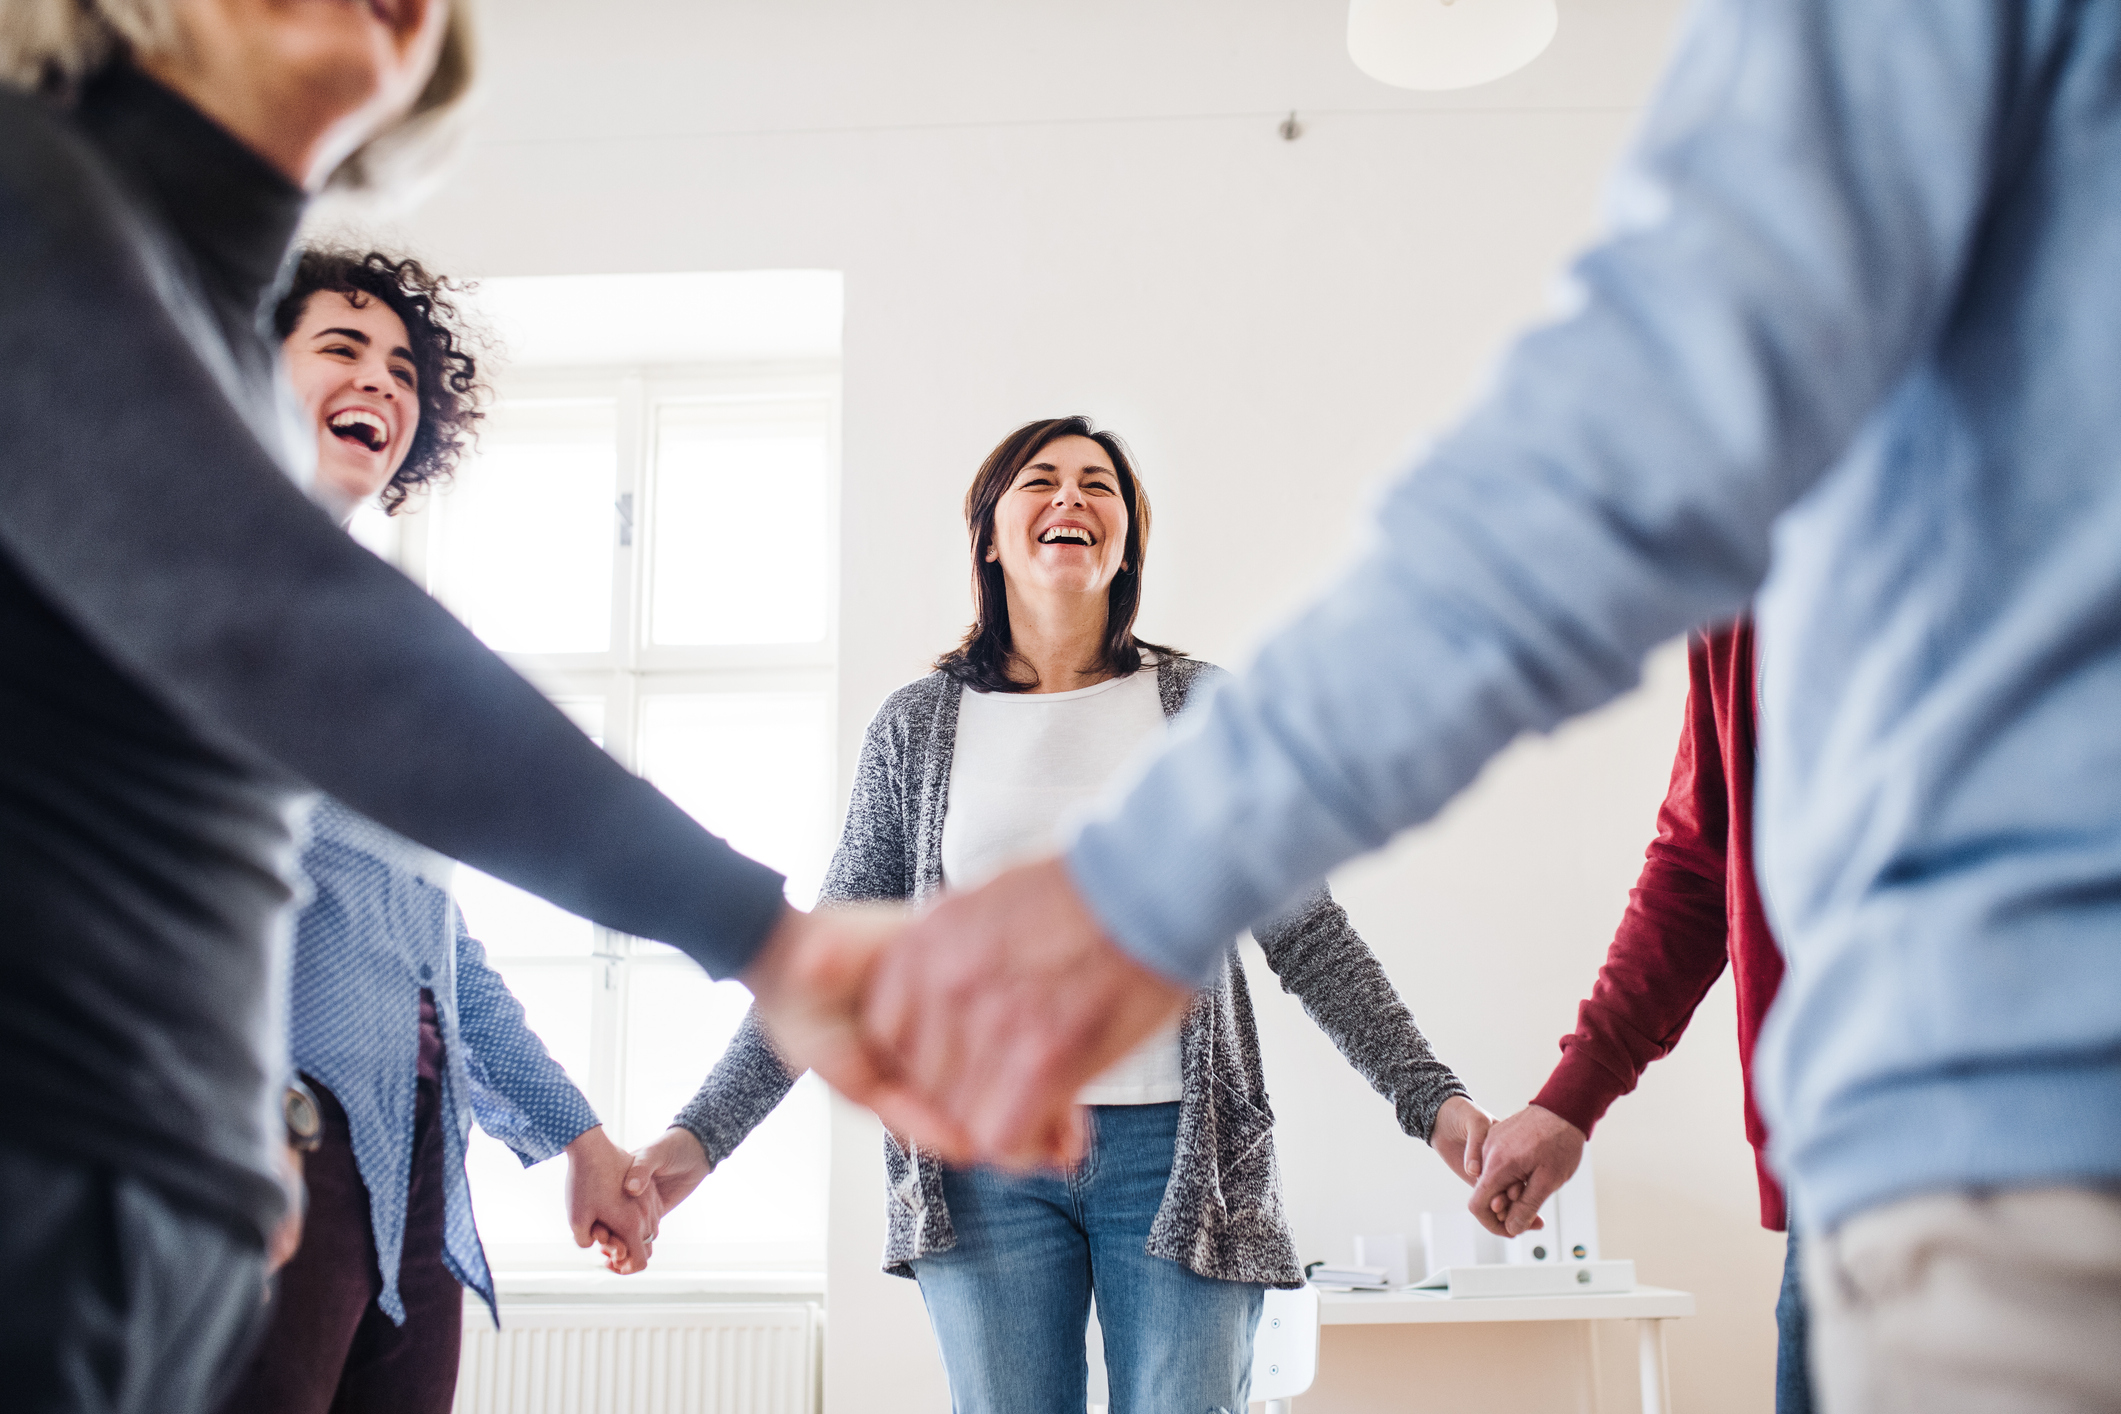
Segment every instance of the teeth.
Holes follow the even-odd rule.
[[[361,409],[347,409],[333,416],[329,423],[334,427],[346,427],[358,424],[366,425],[382,431],[384,423],[378,416]]]
[[[1088,532],[1076,527],[1053,527],[1041,537],[1040,543],[1051,544],[1066,541],[1090,546],[1092,541]]]
[[[350,408],[333,415],[326,425],[335,432],[359,431],[364,434],[360,440],[371,449],[381,448],[388,440],[388,428],[379,416],[364,409]]]

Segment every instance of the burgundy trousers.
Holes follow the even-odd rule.
[[[414,1150],[399,1288],[408,1318],[399,1327],[376,1304],[381,1287],[367,1195],[353,1157],[347,1119],[335,1096],[312,1079],[324,1116],[323,1146],[305,1159],[309,1203],[300,1250],[276,1278],[269,1327],[222,1414],[449,1414],[461,1360],[462,1288],[443,1262],[444,1176],[438,1085],[424,1076],[418,1083]]]

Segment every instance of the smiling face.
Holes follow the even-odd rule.
[[[379,493],[404,463],[418,429],[420,417],[416,368],[403,320],[380,300],[322,289],[314,294],[282,346],[291,383],[318,436],[318,470],[313,496],[344,524],[358,505]]]
[[[1070,435],[1044,445],[1018,473],[995,507],[992,539],[984,553],[987,560],[1000,562],[1012,601],[1027,594],[1104,595],[1123,564],[1127,546],[1129,518],[1118,474],[1101,444],[1087,437]]]

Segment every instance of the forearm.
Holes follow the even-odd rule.
[[[342,534],[300,494],[235,409],[151,281],[122,248],[98,249],[90,232],[77,251],[57,255],[30,222],[0,222],[0,256],[15,273],[0,324],[0,353],[37,375],[0,394],[0,550],[103,652],[197,730],[241,757],[273,763],[399,832],[619,930],[676,944],[721,977],[740,971],[778,914],[780,877],[732,852],[644,783],[625,773],[435,602]],[[125,331],[106,340],[28,336],[87,328]]]
[[[1660,808],[1656,835],[1590,996],[1579,1008],[1577,1029],[1562,1041],[1563,1057],[1534,1102],[1589,1134],[1613,1101],[1634,1088],[1645,1068],[1677,1044],[1702,996],[1722,972],[1728,956],[1731,822],[1735,783],[1727,777],[1720,710],[1751,715],[1750,700],[1721,707],[1712,658],[1728,658],[1732,641],[1721,631],[1713,637],[1696,636],[1689,642],[1689,694],[1667,795]]]
[[[1321,888],[1297,909],[1256,931],[1264,955],[1282,983],[1352,1066],[1392,1107],[1403,1131],[1426,1143],[1432,1135],[1438,1111],[1453,1096],[1469,1093],[1457,1076],[1437,1057],[1380,964],[1327,891]]]
[[[540,1162],[573,1145],[601,1122],[586,1097],[528,1024],[524,1009],[500,975],[486,962],[483,946],[465,932],[459,915],[456,949],[456,1009],[475,1115],[489,1135],[511,1146],[526,1163]]]
[[[738,1031],[696,1094],[673,1119],[672,1126],[685,1129],[698,1140],[711,1166],[719,1166],[785,1097],[800,1076],[780,1060],[755,1011],[748,1012]]]
[[[1661,868],[1654,860],[1631,895],[1630,904],[1588,998],[1579,1005],[1577,1029],[1561,1041],[1563,1056],[1535,1101],[1589,1134],[1615,1098],[1632,1091],[1648,1065],[1668,1054],[1678,1043],[1699,1004],[1727,965],[1727,926],[1721,879],[1711,883],[1690,872]]]

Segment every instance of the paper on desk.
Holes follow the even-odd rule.
[[[1389,1288],[1388,1272],[1385,1268],[1360,1265],[1319,1264],[1307,1268],[1307,1279],[1313,1284],[1327,1289],[1344,1290],[1385,1290]]]

